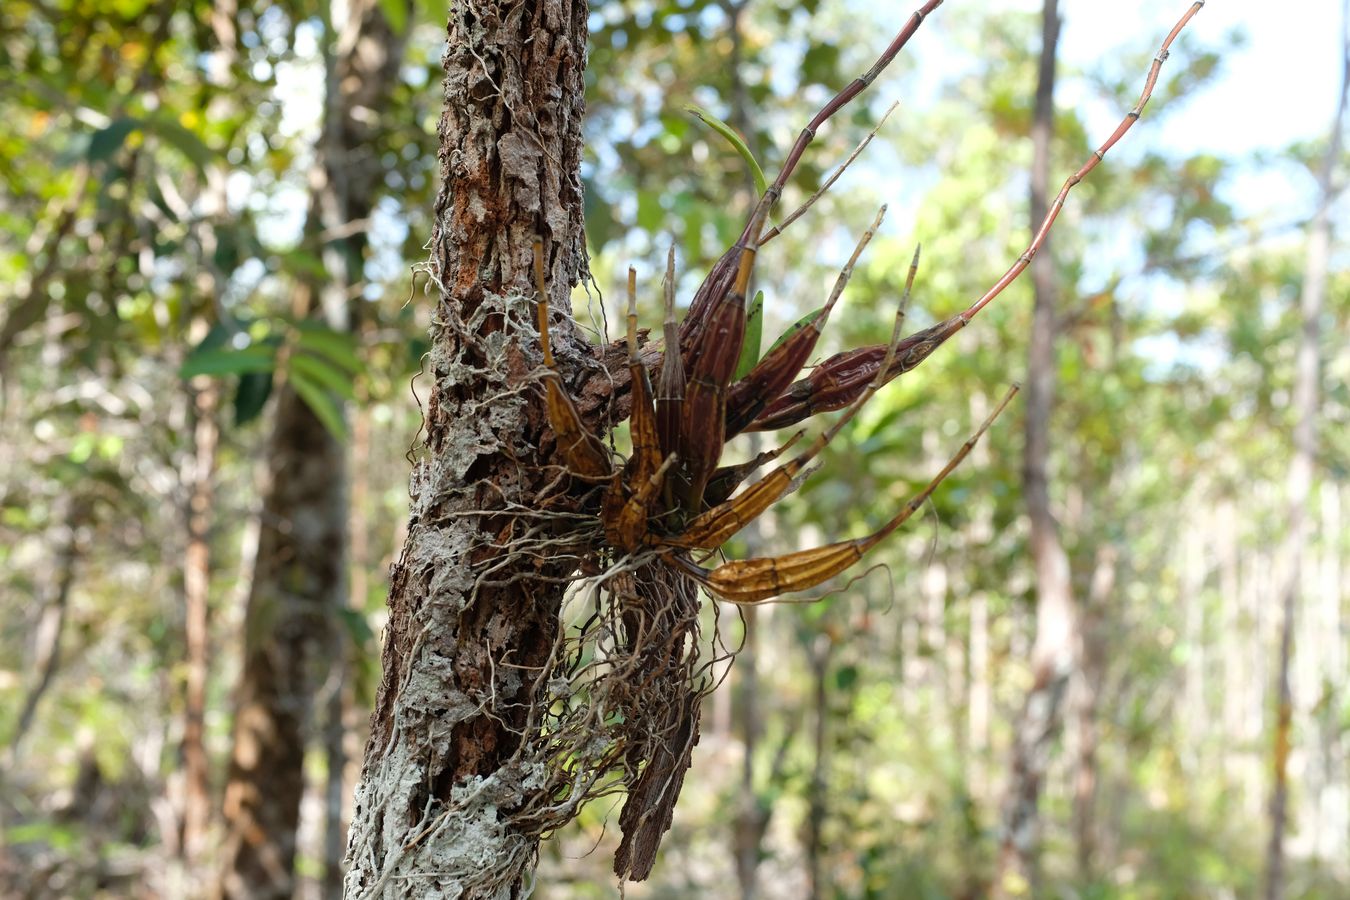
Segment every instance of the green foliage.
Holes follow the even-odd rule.
[[[279,366],[284,373],[286,381],[332,434],[340,439],[346,436],[346,430],[339,398],[351,401],[357,400],[356,381],[366,368],[358,354],[355,337],[311,321],[301,321],[277,334],[261,323],[255,323],[267,336],[236,346],[235,340],[246,336],[225,326],[216,326],[188,356],[179,370],[179,376],[187,380],[197,376],[240,376],[234,396],[235,420],[237,425],[245,424],[260,413],[271,391]]]
[[[753,178],[756,194],[762,196],[767,189],[767,180],[760,165],[744,141],[733,128],[707,111],[689,104],[685,109],[726,140],[741,157]]]
[[[4,387],[0,496],[0,742],[8,749],[36,672],[34,641],[60,571],[58,536],[74,521],[76,557],[58,667],[32,727],[4,771],[4,851],[26,882],[0,881],[0,893],[25,893],[48,872],[61,897],[134,893],[117,874],[166,871],[161,815],[181,767],[183,515],[200,391],[217,386],[223,422],[215,480],[208,739],[216,778],[224,770],[247,511],[257,507],[253,476],[272,395],[288,384],[330,431],[350,441],[356,525],[368,548],[351,570],[361,595],[337,615],[360,703],[373,703],[388,564],[407,519],[408,451],[428,397],[426,325],[435,303],[407,287],[432,227],[443,7],[379,0],[410,46],[390,125],[366,148],[385,185],[363,245],[303,231],[296,213],[319,128],[294,97],[323,76],[324,24],[313,5],[281,2],[238,10],[238,45],[222,71],[210,2],[19,0],[0,4],[0,183],[0,382]],[[1098,851],[1093,872],[1076,871],[1065,739],[1045,795],[1044,896],[1156,898],[1252,895],[1261,877],[1273,548],[1281,543],[1304,242],[1300,182],[1254,211],[1245,180],[1252,170],[1305,176],[1323,150],[1314,140],[1253,160],[1217,147],[1186,154],[1169,145],[1167,123],[1223,76],[1227,47],[1182,40],[1138,131],[1072,196],[1051,245],[1062,294],[1052,491],[1078,596],[1089,597],[1102,549],[1118,553],[1115,588],[1089,612],[1106,646],[1099,694]],[[745,700],[734,668],[707,708],[697,757],[650,894],[667,897],[727,896],[744,814],[767,817],[760,882],[800,887],[812,797],[819,799],[823,897],[984,897],[995,864],[1010,725],[1029,680],[1032,577],[1020,492],[1021,410],[1015,406],[951,480],[875,558],[877,565],[821,589],[824,600],[758,611],[756,691]],[[819,99],[858,73],[895,23],[867,21],[861,7],[768,0],[744,6],[737,70],[722,1],[637,1],[594,5],[587,103],[586,221],[597,280],[634,262],[658,272],[671,235],[680,247],[682,298],[737,234],[757,191]],[[843,253],[879,200],[915,199],[913,217],[874,241],[823,336],[818,356],[885,339],[914,238],[925,246],[909,322],[917,329],[966,306],[1016,258],[1028,240],[1025,181],[1037,24],[1031,15],[947,10],[942,31],[924,26],[924,72],[898,66],[873,89],[877,106],[903,96],[903,112],[824,201],[764,250],[757,276],[775,303],[756,293],[741,373],[757,360],[764,330],[785,338],[814,320]],[[963,440],[1025,360],[1030,289],[1019,283],[922,367],[884,390],[835,441],[771,527],[734,543],[732,554],[769,555],[862,533],[895,512]],[[1346,477],[1350,470],[1350,276],[1337,253],[1323,326],[1324,396],[1316,486],[1314,595],[1344,566]],[[1068,175],[1100,139],[1097,106],[1128,107],[1152,51],[1145,28],[1085,71],[1065,70],[1054,145],[1055,176]],[[1297,643],[1311,674],[1295,712],[1305,773],[1317,774],[1316,740],[1344,750],[1350,702],[1321,654],[1341,622],[1314,596]],[[599,802],[543,851],[542,896],[612,895],[600,845],[613,840],[613,809]],[[370,261],[351,334],[296,314],[296,295],[324,286],[333,252]],[[820,132],[782,206],[802,200],[871,126],[867,101]],[[1346,896],[1344,858],[1293,859],[1291,887],[1310,899]],[[1316,785],[1297,782],[1294,809],[1315,809]],[[239,192],[211,208],[214,184]],[[742,634],[724,610],[727,643]]]
[[[744,342],[741,355],[734,373],[734,379],[742,378],[751,371],[761,358],[760,351],[762,339],[764,312],[764,296],[762,291],[757,291],[747,309]]]
[[[824,308],[820,307],[808,313],[789,326],[773,343],[766,353],[772,353],[796,334],[811,326],[824,313]]]

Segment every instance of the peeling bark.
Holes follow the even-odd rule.
[[[565,578],[576,560],[526,560],[486,581],[473,577],[474,567],[493,555],[490,545],[529,526],[507,510],[537,510],[558,474],[543,465],[544,409],[521,387],[538,360],[513,334],[532,319],[531,250],[535,238],[543,239],[553,309],[569,311],[568,294],[584,269],[580,166],[587,8],[584,1],[452,6],[444,66],[446,103],[440,126],[443,183],[437,203],[430,272],[441,293],[433,320],[432,389],[425,419],[425,454],[413,470],[409,534],[393,571],[382,672],[349,839],[346,896],[511,897],[523,895],[536,858],[539,838],[523,821],[503,814],[549,786],[516,756],[539,686],[529,673],[545,667],[557,632]],[[570,382],[589,354],[562,328],[554,346]]]

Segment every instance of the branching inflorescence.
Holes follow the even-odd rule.
[[[873,82],[942,0],[930,0],[909,19],[873,66],[828,102],[802,130],[778,174],[757,202],[737,242],[716,262],[695,294],[682,323],[675,316],[673,250],[664,282],[664,348],[653,380],[639,346],[635,275],[629,270],[627,328],[632,453],[620,458],[586,425],[554,360],[543,245],[535,243],[535,273],[546,410],[568,497],[569,537],[554,533],[549,544],[565,545],[585,573],[595,610],[556,645],[549,668],[538,676],[543,696],[554,698],[545,717],[550,749],[542,760],[557,808],[526,810],[541,831],[554,826],[583,799],[615,789],[619,783],[584,774],[621,768],[628,797],[620,821],[624,835],[615,866],[620,875],[645,878],[669,819],[697,733],[698,702],[709,688],[711,667],[725,652],[699,659],[696,584],[733,603],[754,603],[819,585],[848,568],[914,514],[1013,399],[1014,387],[936,476],[891,519],[869,536],[773,557],[726,562],[710,569],[703,564],[722,544],[786,495],[822,450],[883,385],[916,367],[971,320],[1020,275],[1043,245],[1068,195],[1133,124],[1148,101],[1172,42],[1203,4],[1196,1],[1169,33],[1153,61],[1141,96],[1113,133],[1064,184],[1027,248],[989,290],[967,308],[937,324],[902,337],[905,305],[918,270],[919,251],[914,254],[890,342],[836,354],[800,377],[859,257],[883,220],[884,206],[861,238],[819,315],[775,345],[745,376],[734,378],[746,330],[746,299],[758,249],[783,231],[821,192],[773,228],[766,227],[784,186],[819,128]],[[789,428],[818,413],[843,409],[842,417],[793,456],[738,492],[753,470],[786,453],[802,436],[799,432],[778,448],[741,465],[719,466],[724,444],[739,433]]]

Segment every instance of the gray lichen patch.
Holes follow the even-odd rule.
[[[381,874],[368,888],[355,880],[356,868],[349,872],[346,896],[366,898],[482,898],[507,898],[527,867],[533,864],[534,843],[512,828],[509,817],[502,814],[502,806],[520,803],[519,778],[495,775],[471,778],[456,786],[445,803],[431,801],[420,809],[413,808],[414,798],[420,796],[420,782],[409,774],[420,770],[413,760],[392,760],[387,770],[396,776],[391,783],[366,782],[358,792],[357,809],[371,802],[382,808],[383,846],[398,848],[373,869]],[[358,861],[362,852],[375,849],[355,846],[351,850]],[[404,823],[409,815],[415,822],[410,838]],[[393,752],[404,757],[409,748],[401,747]]]
[[[506,449],[516,450],[533,381],[521,379],[516,360],[528,359],[531,366],[538,366],[537,334],[530,325],[534,300],[518,293],[503,295],[487,293],[465,320],[453,320],[453,313],[445,311],[435,330],[430,362],[444,410],[430,427],[439,429],[436,459],[430,460],[422,481],[424,501],[443,504],[446,497],[469,486],[469,473],[478,459],[495,455]],[[490,320],[501,324],[493,329],[485,327]]]

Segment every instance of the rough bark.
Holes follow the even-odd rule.
[[[476,584],[473,571],[495,555],[489,544],[527,526],[507,510],[534,511],[557,478],[540,449],[546,433],[543,409],[522,387],[538,356],[511,335],[532,318],[532,241],[543,240],[554,310],[569,311],[568,294],[584,268],[580,168],[587,4],[562,0],[511,6],[452,4],[445,63],[445,106],[440,125],[443,184],[437,200],[430,274],[441,291],[433,323],[432,390],[425,417],[425,451],[412,474],[410,527],[400,558],[393,567],[382,675],[349,835],[347,896],[520,897],[533,868],[539,838],[524,820],[504,814],[546,786],[517,756],[539,686],[531,674],[544,668],[558,630],[564,579],[576,560],[514,560],[514,567]],[[562,329],[554,338],[561,365],[574,378],[582,352]]]
[[[1038,806],[1051,740],[1060,726],[1062,703],[1074,656],[1074,614],[1069,565],[1051,508],[1048,471],[1051,417],[1055,388],[1056,285],[1053,260],[1046,243],[1031,263],[1035,301],[1028,356],[1023,484],[1030,526],[1030,540],[1036,575],[1036,636],[1031,654],[1033,682],[1016,727],[1010,780],[1005,798],[997,890],[1003,895],[1025,893],[1035,881],[1035,860],[1039,826]],[[1047,211],[1050,144],[1053,133],[1053,100],[1059,20],[1056,0],[1044,0],[1042,46],[1032,128],[1031,219],[1034,232]]]
[[[1276,715],[1269,810],[1270,834],[1267,852],[1265,895],[1268,900],[1279,900],[1285,895],[1283,842],[1287,819],[1288,771],[1294,701],[1290,674],[1294,645],[1293,638],[1311,529],[1308,509],[1316,460],[1320,374],[1320,324],[1327,286],[1332,227],[1331,207],[1336,195],[1334,176],[1341,152],[1343,123],[1350,89],[1350,4],[1343,4],[1343,78],[1327,147],[1318,174],[1318,205],[1309,226],[1300,303],[1301,336],[1296,356],[1292,408],[1296,419],[1293,432],[1293,450],[1287,482],[1287,533],[1282,549],[1281,617],[1279,651],[1276,676]]]
[[[344,656],[328,653],[340,624],[335,611],[347,603],[347,498],[346,453],[342,441],[327,430],[289,384],[281,386],[272,433],[267,444],[259,542],[245,618],[244,660],[237,690],[233,746],[224,809],[228,829],[220,891],[226,897],[291,897],[295,886],[294,865],[300,802],[305,790],[304,759],[318,689],[331,672],[340,691]],[[350,328],[352,288],[362,280],[366,223],[377,198],[382,169],[370,146],[400,66],[403,40],[392,33],[376,0],[349,3],[346,23],[332,38],[324,129],[311,174],[311,204],[305,232],[321,245],[328,278],[323,284],[304,284],[296,291],[294,313],[301,318],[321,313],[332,329]]]

